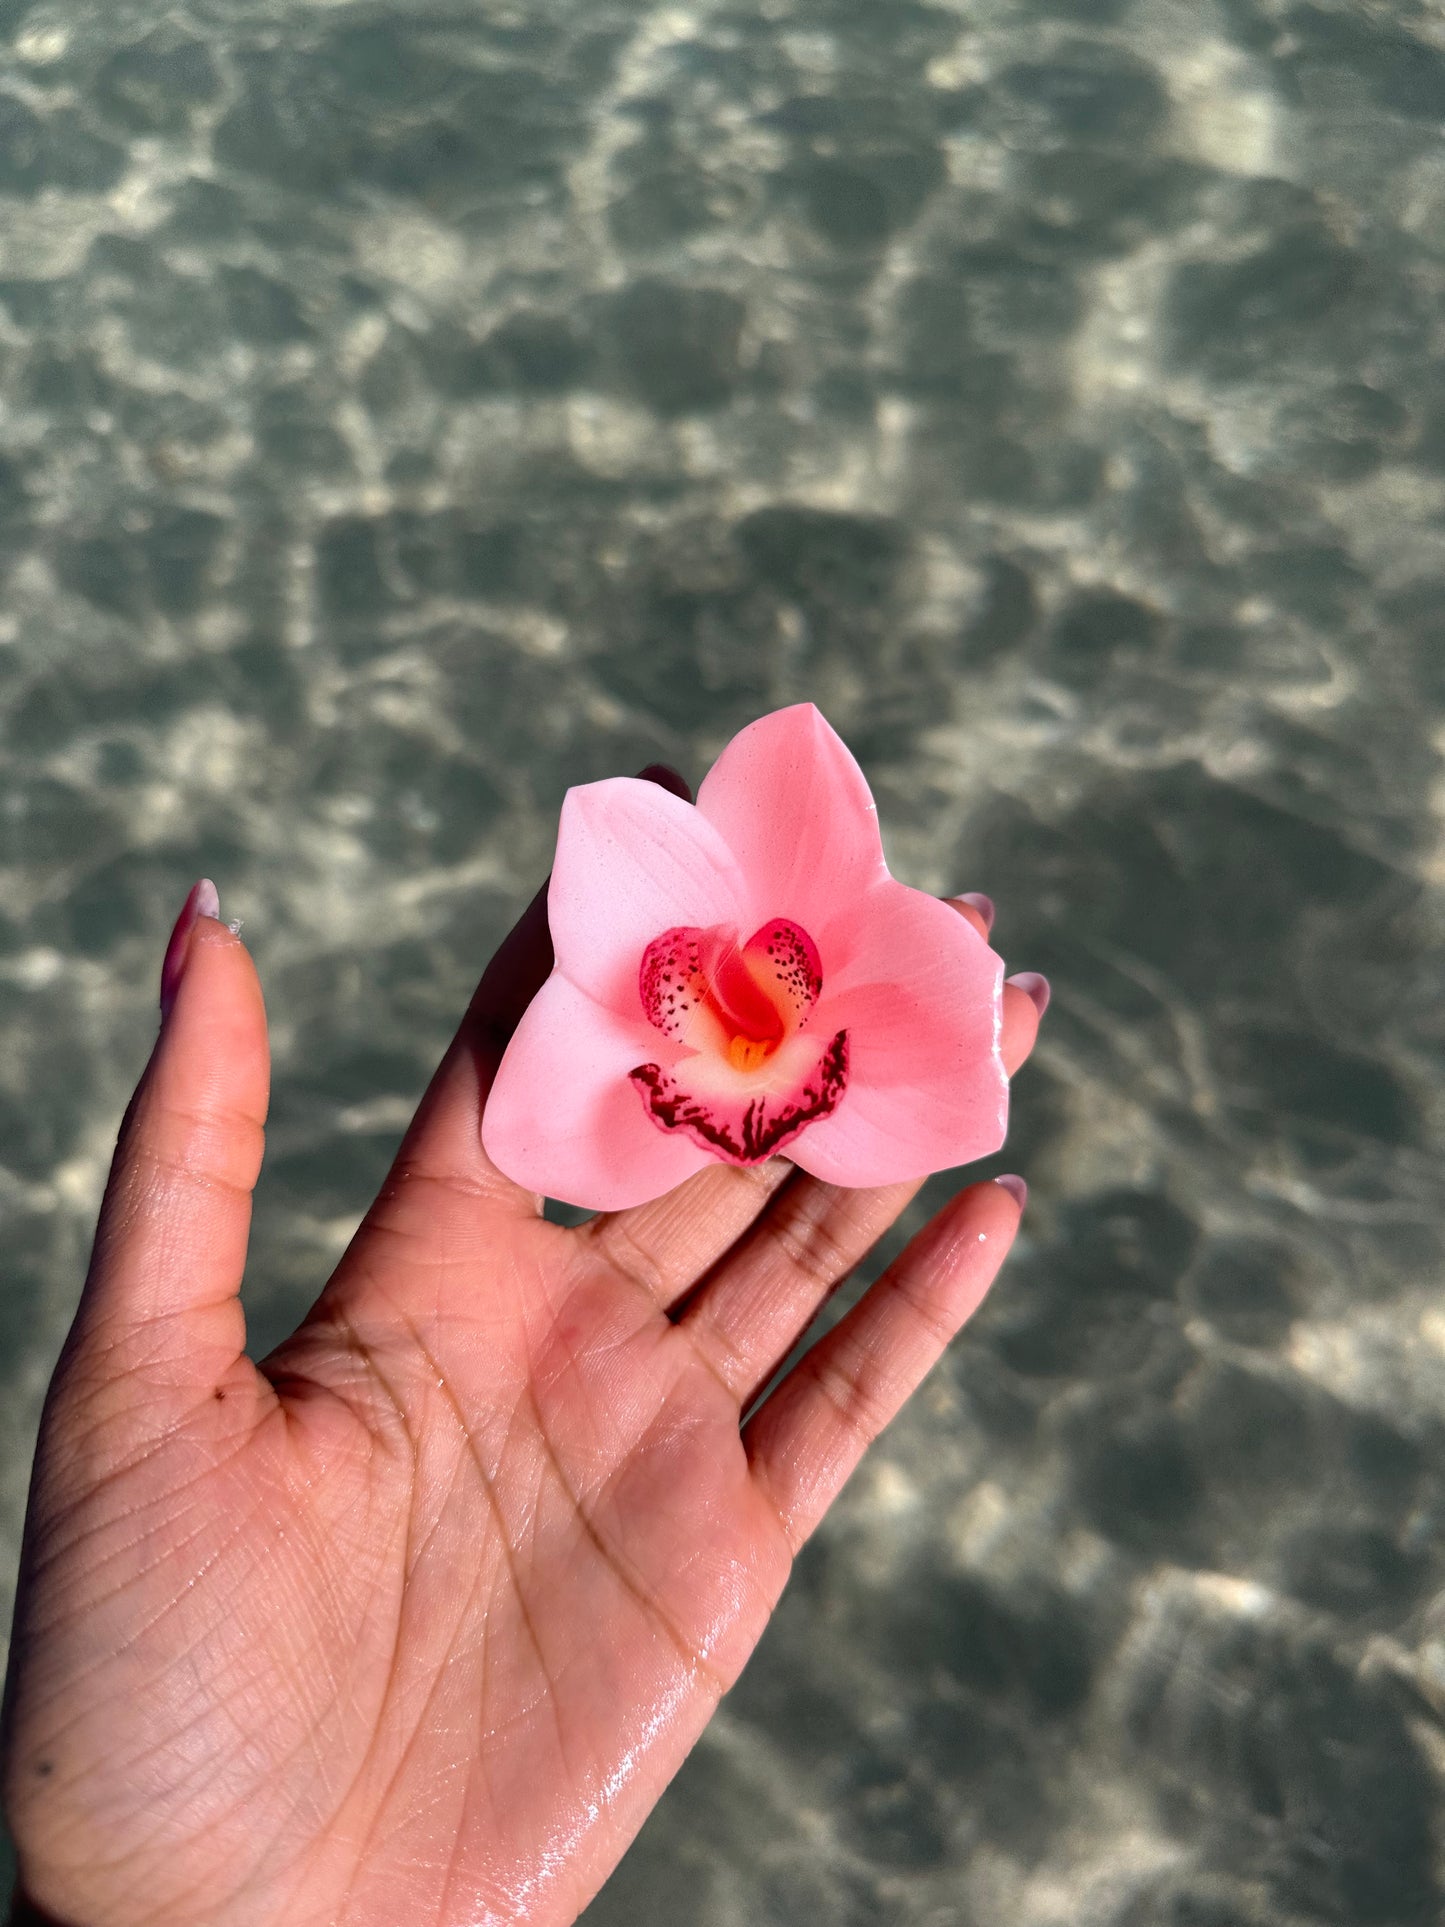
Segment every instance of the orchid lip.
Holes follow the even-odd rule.
[[[757,1164],[777,1153],[809,1125],[833,1113],[847,1086],[849,1062],[849,1033],[843,1028],[830,1039],[807,1039],[817,1045],[809,1071],[785,1094],[743,1093],[744,1103],[714,1090],[689,1088],[702,1064],[701,1056],[684,1060],[670,1071],[653,1062],[639,1066],[628,1073],[654,1123],[665,1132],[681,1132],[730,1163]]]
[[[823,985],[818,948],[806,931],[786,918],[773,918],[740,945],[736,930],[724,925],[705,927],[674,926],[648,944],[639,967],[638,986],[644,1014],[658,1030],[695,1050],[709,1050],[730,1060],[738,1070],[756,1068],[802,1027],[816,1004]]]
[[[651,942],[644,953],[637,982],[644,1011],[653,1026],[685,1048],[669,1068],[655,1062],[635,1066],[629,1074],[656,1126],[667,1131],[683,1131],[721,1156],[740,1162],[754,1162],[836,1107],[847,1082],[847,1035],[809,1034],[806,1027],[823,988],[818,947],[802,927],[786,918],[773,918],[741,944],[734,928],[673,926]]]

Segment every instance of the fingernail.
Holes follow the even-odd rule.
[[[1006,980],[1011,985],[1023,990],[1034,1004],[1041,1019],[1050,1003],[1051,991],[1048,979],[1040,973],[1026,971],[1014,975]]]
[[[985,894],[980,892],[960,893],[956,900],[967,904],[979,912],[984,921],[986,931],[991,930],[995,919],[995,906],[993,900]]]
[[[993,1181],[1014,1197],[1021,1212],[1026,1206],[1028,1194],[1028,1185],[1022,1176],[1015,1174],[1006,1174],[996,1177]]]
[[[681,774],[666,764],[652,763],[638,773],[639,779],[650,781],[667,790],[687,802],[692,802],[691,789]]]
[[[168,1016],[176,998],[188,955],[193,928],[199,916],[219,917],[219,896],[215,885],[210,879],[202,878],[193,886],[175,923],[167,947],[162,967],[159,1003],[162,1021]]]

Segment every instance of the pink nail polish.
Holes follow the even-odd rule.
[[[159,1000],[162,1021],[168,1016],[175,1000],[188,956],[192,932],[198,916],[219,917],[219,898],[215,884],[209,879],[202,878],[193,886],[175,923],[167,947],[162,968]]]
[[[1006,980],[1010,984],[1024,991],[1035,1005],[1041,1019],[1050,1003],[1051,990],[1048,979],[1040,973],[1026,971],[1014,975]]]
[[[961,893],[957,900],[966,903],[979,912],[984,920],[986,932],[992,929],[995,918],[995,906],[993,900],[985,894],[980,892]]]
[[[993,1181],[1014,1197],[1021,1212],[1026,1207],[1028,1194],[1028,1185],[1022,1176],[1015,1174],[1006,1174],[996,1177]]]

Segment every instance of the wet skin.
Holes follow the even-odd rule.
[[[356,1237],[299,1330],[259,1365],[247,1358],[239,1293],[267,1099],[269,1060],[260,985],[245,946],[218,919],[198,919],[172,1008],[123,1125],[83,1297],[46,1403],[26,1531],[3,1739],[5,1802],[33,1915],[85,1927],[380,1927],[572,1922],[614,1866],[756,1645],[801,1546],[861,1456],[979,1304],[1013,1240],[1020,1210],[1003,1186],[973,1184],[944,1207],[860,1301],[755,1410],[757,1397],[829,1293],[897,1218],[919,1186],[843,1191],[786,1163],[713,1167],[656,1202],[564,1229],[488,1163],[479,1116],[506,1038],[552,962],[542,893],[497,953]],[[1036,1000],[1007,985],[1002,1052],[1011,1073],[1033,1048]]]

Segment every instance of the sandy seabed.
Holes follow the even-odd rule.
[[[990,891],[1009,965],[1047,971],[1055,996],[1002,1159],[1033,1186],[1024,1239],[1007,1277],[814,1540],[754,1661],[587,1921],[611,1927],[1424,1927],[1445,1908],[1439,1816],[1445,1763],[1445,1329],[1439,1209],[1445,404],[1445,49],[1437,9],[1225,0],[776,0],[761,6],[263,4],[0,0],[0,1215],[0,1533],[10,1578],[40,1397],[74,1302],[116,1122],[152,1038],[159,948],[191,879],[213,874],[262,967],[278,1074],[247,1302],[258,1351],[291,1326],[356,1222],[488,953],[545,870],[564,788],[664,757],[696,779],[733,730],[771,706],[816,700],[874,782],[894,870],[923,889]]]

